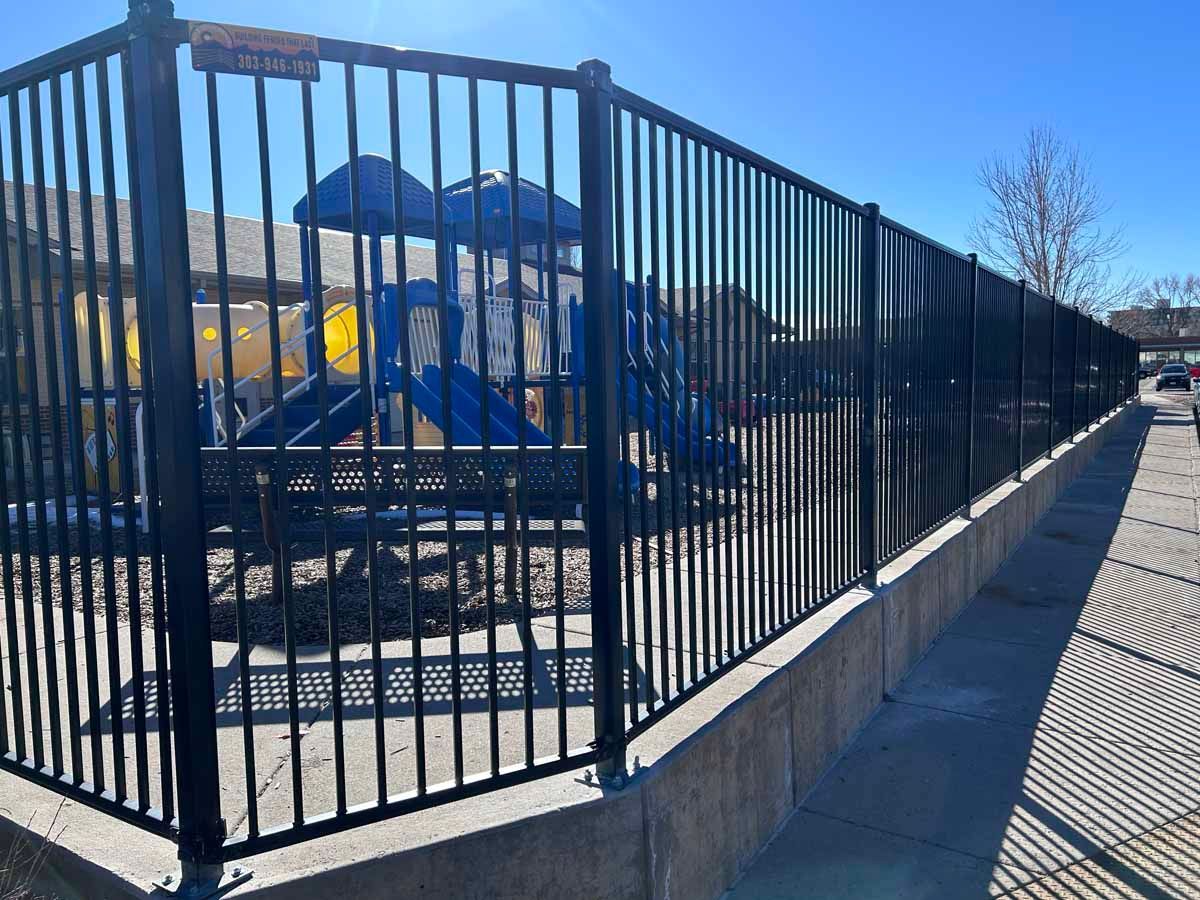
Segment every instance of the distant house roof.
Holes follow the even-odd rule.
[[[227,266],[231,287],[259,287],[265,284],[265,232],[263,220],[228,215],[224,217]],[[187,212],[190,266],[194,282],[217,279],[216,217],[210,212],[190,208]],[[348,233],[321,229],[320,236],[322,279],[326,285],[354,283],[354,237]],[[276,277],[284,289],[297,290],[302,282],[298,226],[274,221],[271,228],[276,257]],[[115,202],[118,245],[115,249],[118,262],[124,268],[132,264],[132,230],[129,201],[118,197]],[[107,275],[109,253],[103,196],[92,195],[91,202],[96,263],[99,271]],[[436,278],[435,253],[433,247],[405,244],[405,263],[408,278]],[[67,191],[71,257],[77,269],[82,263],[83,232],[80,220],[81,196],[77,191]],[[56,211],[57,191],[46,187],[48,247],[57,258],[61,239]],[[384,281],[395,282],[395,249],[392,240],[383,241]],[[24,192],[31,243],[37,240],[34,211],[35,186],[26,184]],[[13,183],[5,180],[6,215],[10,242],[15,240]],[[523,296],[536,297],[538,274],[534,266],[522,265]],[[581,279],[573,274],[559,273],[560,290],[582,295]],[[508,271],[505,259],[494,260],[495,277],[499,291],[507,295]],[[474,258],[459,253],[459,272],[473,273]],[[362,240],[363,261],[369,259],[366,238]]]
[[[1160,351],[1200,349],[1200,334],[1188,336],[1156,336],[1140,337],[1139,342],[1139,348],[1143,351]]]
[[[702,310],[705,321],[710,321],[713,317],[711,310],[714,302],[720,303],[724,293],[727,289],[732,315],[732,308],[735,301],[749,305],[749,309],[765,319],[771,332],[788,333],[792,329],[785,323],[778,322],[763,310],[762,306],[740,286],[722,285],[714,288],[704,285],[686,292],[681,288],[676,288],[669,298],[666,291],[660,291],[660,300],[666,313],[673,307],[675,314],[682,319],[684,312],[685,294],[690,294],[690,313],[694,319],[697,315],[696,303],[697,291],[703,296]]]

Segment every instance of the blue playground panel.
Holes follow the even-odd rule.
[[[481,172],[479,179],[481,207],[484,212],[482,249],[507,249],[510,243],[511,201],[511,178],[507,172],[496,170]],[[523,178],[518,178],[517,199],[521,239],[525,245],[547,244],[550,238],[546,213],[547,193],[545,189]],[[452,242],[474,249],[474,230],[472,180],[468,177],[445,188],[443,192],[447,223],[451,228]],[[581,210],[556,194],[554,201],[555,227],[553,237],[555,244],[579,244],[582,240]]]
[[[698,395],[686,391],[687,379],[682,367],[684,356],[682,342],[673,335],[676,365],[672,380],[675,390],[677,407],[681,410],[690,405],[692,412],[692,427],[690,436],[683,416],[675,414],[669,401],[658,405],[650,380],[656,378],[652,349],[646,351],[646,389],[639,400],[636,371],[627,369],[624,388],[629,409],[633,415],[639,408],[643,408],[647,426],[653,429],[661,419],[661,433],[651,434],[655,441],[671,448],[673,426],[682,446],[694,461],[702,456],[707,464],[736,466],[739,458],[736,444],[718,439],[715,443],[707,436],[719,420],[708,397],[701,406]],[[639,303],[636,285],[626,281],[627,338],[629,348],[637,348]],[[671,335],[667,316],[658,315],[657,331],[660,336]],[[645,310],[655,310],[653,285],[647,284],[645,288]],[[643,330],[650,329],[641,336],[647,343],[654,340],[654,327],[648,323]],[[664,366],[668,363],[669,349],[660,346],[659,357]],[[626,369],[624,357],[620,368]]]
[[[435,204],[441,202],[447,239],[455,250],[447,261],[447,283],[457,284],[457,246],[475,247],[471,178],[448,185],[439,199],[411,173],[400,170],[403,222],[394,220],[393,169],[387,157],[366,153],[356,160],[360,191],[358,212],[370,255],[370,292],[381,301],[373,305],[375,398],[386,434],[390,392],[399,392],[403,374],[397,358],[400,325],[416,307],[437,308],[437,285],[429,279],[408,280],[402,295],[397,285],[383,283],[382,236],[435,238]],[[451,365],[449,382],[450,422],[442,416],[443,369],[431,364],[413,375],[410,394],[414,407],[459,445],[480,445],[483,431],[481,396],[488,396],[488,434],[492,445],[515,445],[522,412],[460,361],[464,314],[453,291],[446,298]],[[632,411],[641,410],[651,428],[661,423],[654,443],[671,451],[673,442],[681,452],[714,466],[737,465],[736,445],[707,437],[716,415],[710,402],[700,405],[697,397],[686,390],[682,344],[674,336],[677,366],[672,379],[674,402],[657,403],[652,390],[640,391],[625,358],[620,360],[618,390],[623,390]],[[301,255],[306,298],[313,294],[307,230],[312,225],[345,232],[353,231],[349,161],[323,178],[316,187],[317,222],[310,222],[308,195],[294,204],[293,219],[301,228]],[[560,197],[554,196],[555,230],[551,236],[546,220],[547,192],[526,179],[517,180],[517,215],[523,242],[531,244],[578,244],[582,238],[580,209]],[[494,169],[479,176],[484,249],[508,249],[513,213],[510,175]],[[572,299],[569,316],[572,333],[572,366],[564,385],[577,391],[585,382],[582,306]],[[283,409],[286,434],[293,436],[319,418],[314,386]],[[350,402],[331,416],[331,440],[342,440],[360,426],[360,410]],[[624,310],[636,316],[629,328],[629,346],[637,347],[637,288],[626,282]],[[525,421],[526,444],[530,446],[551,446],[549,434]],[[275,423],[269,418],[247,436],[273,443]],[[641,480],[636,466],[620,472],[622,484],[633,490]],[[346,397],[354,386],[330,385],[330,405]],[[692,410],[692,429],[673,411],[686,405]],[[656,310],[652,285],[645,286],[647,307]],[[657,322],[661,335],[669,335],[665,316]]]
[[[365,226],[366,216],[375,216],[379,234],[400,234],[431,239],[435,236],[433,195],[429,189],[407,171],[401,170],[401,196],[403,208],[403,228],[397,229],[394,217],[392,162],[377,154],[363,154],[357,159],[360,188],[360,214]],[[320,227],[350,233],[352,228],[350,177],[350,163],[347,162],[324,177],[316,186],[318,223]],[[293,207],[293,223],[303,226],[310,226],[307,193]]]

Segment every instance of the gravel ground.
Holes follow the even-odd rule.
[[[460,633],[486,627],[489,588],[493,590],[497,622],[511,622],[520,615],[521,601],[509,602],[503,596],[505,566],[502,542],[496,540],[490,575],[482,537],[478,534],[456,541],[455,586]],[[637,434],[629,435],[629,459],[646,473],[645,552],[643,557],[642,501],[636,493],[630,503],[632,574],[639,575],[644,565],[668,564],[674,557],[670,467],[664,455],[661,476],[656,476],[658,460],[647,451],[644,461],[639,455]],[[306,541],[295,544],[290,585],[298,644],[320,644],[329,641],[327,564],[323,542]],[[258,534],[248,534],[243,542],[241,565],[248,640],[253,643],[281,643],[284,639],[283,606],[272,597],[271,555]],[[341,642],[367,641],[370,635],[368,564],[366,541],[345,535],[334,552],[334,582]],[[406,540],[383,540],[378,551],[376,571],[380,632],[382,639],[411,638],[409,583],[411,569]],[[422,538],[415,569],[421,634],[428,637],[449,633],[451,581],[447,541]],[[694,546],[700,547],[700,520],[704,509],[710,514],[705,531],[709,547],[738,530],[734,504],[742,503],[741,533],[765,519],[758,485],[735,487],[727,504],[715,499],[711,489],[702,505],[698,488],[692,498]],[[232,641],[238,637],[237,597],[240,591],[233,548],[212,545],[207,553],[213,639]],[[533,535],[528,542],[530,605],[535,614],[554,610],[556,600],[555,550],[551,535]],[[578,607],[590,594],[586,538],[579,532],[564,534],[561,557],[564,607]],[[123,530],[113,534],[112,605],[118,619],[129,620],[129,587]],[[145,535],[138,535],[137,580],[144,626],[151,626],[151,560]],[[105,572],[100,560],[100,532],[90,531],[92,584],[98,614],[106,608]],[[71,592],[75,608],[81,608],[82,591],[79,535],[71,529]],[[684,497],[677,504],[680,555],[690,554]],[[50,560],[53,597],[62,596],[56,557]],[[37,552],[30,559],[31,584],[39,585]],[[19,567],[15,572],[15,600],[21,603],[23,579]],[[804,502],[800,483],[790,485],[797,506]],[[658,513],[663,512],[665,542],[659,548]],[[772,452],[773,488],[778,486],[780,474]],[[773,519],[780,521],[783,515],[772,492]],[[756,445],[754,469],[766,485]],[[746,442],[740,439],[743,467],[749,464]],[[51,551],[56,550],[54,527],[50,527]],[[621,554],[622,577],[626,576],[626,553]],[[685,472],[677,474],[682,495]]]

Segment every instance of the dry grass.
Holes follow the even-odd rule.
[[[61,801],[44,833],[35,831],[34,826],[36,812],[30,816],[23,833],[12,841],[0,865],[0,900],[46,900],[53,895],[38,893],[35,886],[50,852],[57,842],[65,827],[56,829],[58,819],[65,801]]]

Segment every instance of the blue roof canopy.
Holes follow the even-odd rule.
[[[488,170],[480,174],[480,190],[483,219],[483,241],[485,250],[508,247],[511,210],[510,199],[511,176],[502,170]],[[546,212],[547,193],[544,188],[524,178],[519,178],[517,189],[520,236],[523,246],[548,242]],[[473,248],[474,238],[471,177],[445,187],[443,194],[448,226],[452,228],[455,242]],[[555,228],[554,243],[559,244],[578,244],[582,241],[581,210],[576,206],[555,194],[554,203]]]
[[[362,154],[357,160],[360,183],[360,201],[364,234],[367,229],[368,215],[376,215],[380,234],[400,234],[433,239],[434,198],[430,189],[406,171],[401,170],[401,193],[403,205],[403,228],[397,229],[393,214],[393,171],[389,159],[377,154]],[[323,228],[347,232],[352,232],[351,214],[350,162],[347,162],[324,177],[316,186],[318,225]],[[308,225],[308,197],[305,193],[294,206],[293,220],[296,224]]]

